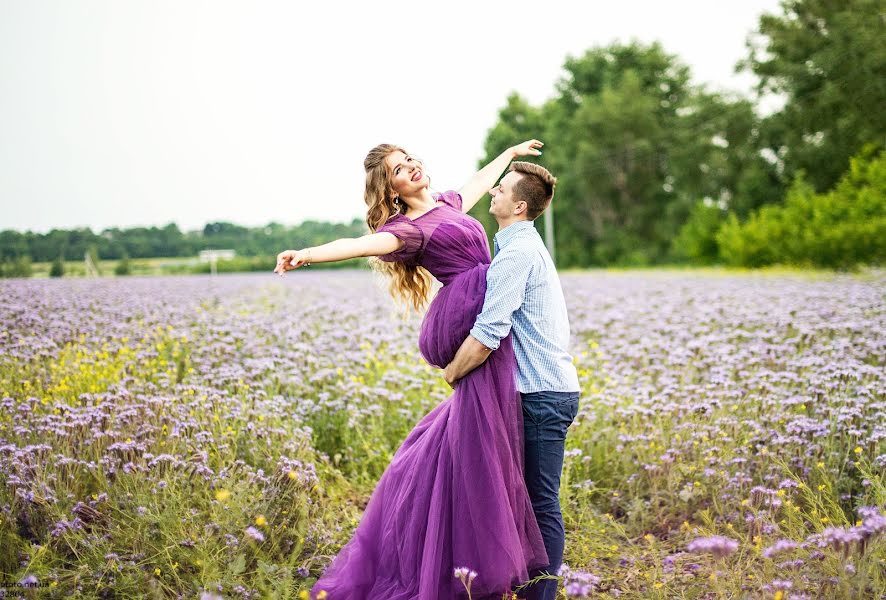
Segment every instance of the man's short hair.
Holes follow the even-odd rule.
[[[514,199],[525,201],[528,205],[526,214],[529,220],[534,220],[546,210],[551,201],[556,183],[556,178],[545,168],[533,163],[521,161],[513,161],[510,166],[509,170],[519,173],[521,177],[513,187]]]

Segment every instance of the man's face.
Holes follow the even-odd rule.
[[[500,180],[499,184],[494,187],[489,191],[491,198],[489,213],[496,217],[497,220],[507,219],[514,216],[515,210],[519,208],[525,207],[525,202],[521,200],[516,200],[514,195],[513,188],[522,176],[518,173],[514,171],[510,171]]]

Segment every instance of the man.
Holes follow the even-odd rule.
[[[525,440],[525,475],[527,487],[550,561],[548,568],[530,572],[531,578],[545,571],[555,576],[562,562],[565,534],[559,498],[560,479],[563,465],[566,434],[578,411],[580,389],[575,367],[567,350],[570,336],[568,317],[559,279],[551,257],[532,223],[549,206],[557,180],[543,167],[528,162],[512,162],[508,172],[491,191],[490,211],[500,227],[494,238],[495,256],[487,272],[487,288],[483,308],[468,336],[449,365],[444,370],[444,377],[450,385],[481,364],[511,330],[518,367],[517,384],[522,400]],[[528,599],[554,600],[558,581],[547,578],[527,589]]]

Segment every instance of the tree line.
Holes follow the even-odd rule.
[[[56,260],[82,260],[88,252],[96,260],[121,260],[130,258],[177,257],[195,256],[200,250],[234,248],[238,256],[253,257],[275,256],[283,248],[313,246],[337,238],[363,235],[366,229],[364,221],[356,219],[349,223],[335,223],[307,221],[295,226],[286,226],[273,222],[263,227],[245,227],[227,222],[208,223],[202,230],[182,232],[174,222],[162,227],[109,228],[97,233],[88,228],[69,230],[56,229],[44,234],[8,230],[0,232],[0,261],[11,262],[26,257],[35,262],[46,262]]]

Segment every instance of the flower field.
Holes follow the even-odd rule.
[[[301,598],[355,528],[374,485],[411,427],[450,391],[438,371],[425,364],[416,349],[420,317],[403,317],[373,275],[365,271],[307,271],[280,277],[270,274],[103,279],[0,280],[0,576],[7,596],[93,598]],[[574,356],[583,388],[578,416],[569,433],[561,493],[567,536],[561,596],[602,598],[884,598],[886,590],[886,276],[648,272],[561,274],[570,315]]]

